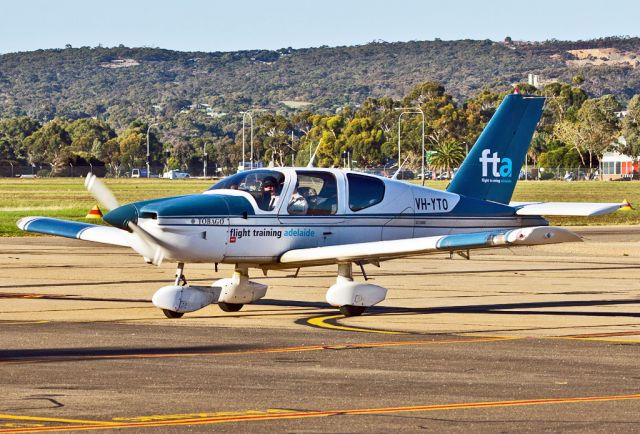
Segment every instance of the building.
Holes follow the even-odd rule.
[[[631,176],[634,172],[638,172],[638,158],[634,159],[634,158],[616,151],[611,152],[605,152],[600,163],[603,177],[604,180],[616,179],[627,176]]]

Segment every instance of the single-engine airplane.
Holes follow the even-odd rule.
[[[84,184],[101,206],[110,210],[103,218],[111,227],[42,217],[24,217],[16,223],[22,230],[134,248],[149,263],[159,265],[164,259],[178,263],[174,285],[159,288],[151,301],[172,319],[216,303],[225,311],[236,311],[266,295],[267,286],[249,279],[249,269],[271,270],[337,264],[337,282],[327,290],[326,300],[347,316],[358,315],[386,298],[387,288],[353,280],[352,264],[362,266],[402,257],[434,253],[458,253],[468,256],[470,250],[581,241],[579,236],[565,229],[549,226],[543,215],[599,215],[615,211],[624,204],[614,203],[509,203],[533,133],[542,113],[544,98],[515,94],[506,96],[445,191],[437,190],[377,176],[337,169],[303,168],[274,168],[243,171],[222,180],[203,193],[135,202],[121,206],[108,188],[90,173]],[[216,280],[210,287],[188,285],[183,273],[184,263],[234,263],[233,277]]]

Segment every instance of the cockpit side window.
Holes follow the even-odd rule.
[[[379,203],[383,200],[385,192],[385,186],[383,181],[373,177],[349,173],[347,175],[349,198],[349,206],[352,211],[359,211]]]
[[[306,171],[296,171],[298,181],[295,194],[299,195],[306,201],[306,205],[305,215],[332,215],[337,213],[338,207],[338,196],[336,179],[334,175],[328,172]],[[293,213],[290,209],[290,214],[300,214],[301,205]]]
[[[254,171],[241,172],[224,179],[213,186],[208,190],[227,189],[233,189],[247,192],[254,198],[259,208],[266,211],[270,211],[274,209],[279,202],[285,179],[284,175],[280,172],[268,170],[252,170]]]

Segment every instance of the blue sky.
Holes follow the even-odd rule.
[[[521,40],[586,39],[617,35],[638,36],[640,11],[637,0],[593,1],[532,0],[528,2],[451,0],[426,1],[412,0],[280,0],[262,1],[174,0],[110,0],[98,2],[89,0],[10,0],[2,3],[0,10],[0,53],[71,46],[146,46],[188,51],[229,51],[245,49],[276,49],[290,46],[294,48],[364,44],[373,40],[398,41],[444,39],[483,39],[502,40],[506,36]]]

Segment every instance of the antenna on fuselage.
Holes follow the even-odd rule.
[[[400,172],[404,166],[407,161],[409,157],[408,155],[403,162],[399,167],[397,171],[396,170],[395,174],[390,178],[394,180],[397,179],[398,176]]]
[[[322,139],[320,139],[320,140],[314,151],[314,152],[307,166],[305,167],[309,168],[313,168],[316,155],[320,145],[321,145]]]

